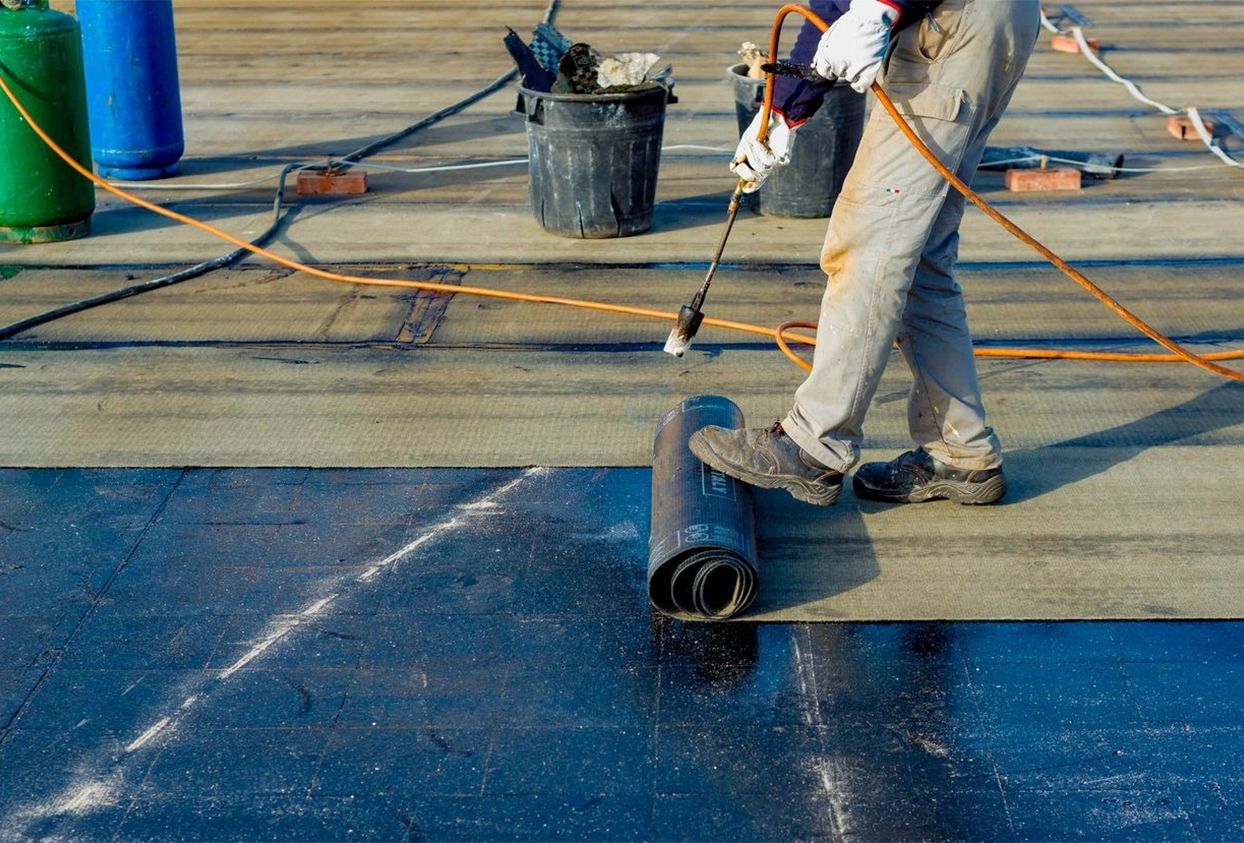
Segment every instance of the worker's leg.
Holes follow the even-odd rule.
[[[955,191],[949,196],[933,228],[915,272],[897,340],[914,377],[908,405],[909,426],[913,442],[941,462],[961,469],[990,469],[1001,463],[1001,446],[985,415],[962,291],[953,271],[958,257],[959,227],[965,208],[965,199]],[[967,153],[957,175],[969,182],[982,156],[990,124]]]
[[[992,429],[986,423],[962,293],[952,270],[958,246],[958,219],[962,213],[962,203],[949,198],[916,270],[897,340],[914,377],[908,405],[909,426],[914,444],[944,463],[958,468],[987,469],[1001,464],[1001,446]]]
[[[816,460],[834,469],[847,470],[858,460],[863,420],[902,324],[914,278],[945,209],[957,226],[954,203],[947,204],[948,185],[904,138],[887,114],[875,107],[858,154],[831,219],[821,263],[830,280],[822,306],[813,372],[797,392],[794,408],[783,422],[787,434]],[[933,17],[900,33],[881,82],[909,123],[945,164],[957,171],[971,169],[1023,69],[1036,36],[1038,20],[1036,0],[946,0]],[[942,385],[976,394],[974,369],[969,384],[961,373]],[[953,239],[945,237],[933,256],[953,257]]]
[[[897,340],[914,377],[908,408],[910,432],[914,443],[939,461],[959,469],[992,469],[1001,463],[1001,445],[986,420],[961,288],[953,272],[958,257],[959,227],[967,201],[956,191],[951,191],[935,224],[915,272]],[[983,156],[988,137],[1009,103],[1019,76],[1014,75],[1011,86],[992,96],[992,113],[978,131],[962,161],[956,175],[970,183]]]

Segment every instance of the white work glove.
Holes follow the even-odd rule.
[[[775,169],[788,163],[795,130],[788,125],[781,112],[771,111],[767,137],[763,142],[758,138],[761,113],[757,114],[742,136],[729,169],[746,183],[743,193],[754,193]]]
[[[815,70],[828,79],[840,78],[846,80],[856,92],[865,93],[871,86],[879,72],[888,50],[891,32],[898,19],[897,9],[880,0],[852,0],[851,7],[821,36],[813,63]]]

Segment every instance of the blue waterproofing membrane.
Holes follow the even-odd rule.
[[[1244,838],[1244,625],[1237,623],[683,624],[653,616],[644,589],[650,471],[641,469],[507,470],[76,470],[0,470],[0,839],[146,840],[747,839],[1223,840]]]

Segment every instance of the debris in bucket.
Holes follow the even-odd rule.
[[[504,44],[517,66],[522,79],[522,86],[532,90],[549,91],[556,73],[551,73],[545,69],[534,52],[513,29],[507,28],[507,34],[504,38]]]
[[[766,74],[762,66],[768,59],[767,53],[758,45],[752,42],[743,42],[738,54],[747,68],[747,77],[754,79],[764,79]]]
[[[524,88],[545,93],[587,95],[626,92],[655,85],[663,86],[672,93],[674,84],[671,65],[661,65],[661,57],[653,53],[632,52],[606,55],[585,43],[574,43],[552,25],[542,23],[535,28],[531,45],[527,44],[510,28],[503,42],[520,70]]]
[[[648,73],[661,59],[658,55],[651,53],[625,53],[606,58],[600,64],[598,72],[598,84],[603,88],[625,88],[637,86],[649,80]]]
[[[533,38],[530,48],[542,67],[552,76],[556,76],[559,64],[563,56],[569,51],[573,42],[549,23],[539,23],[533,31]]]
[[[552,92],[560,94],[592,94],[596,91],[599,67],[602,57],[600,53],[585,43],[578,43],[573,45],[561,59],[557,77],[552,87]]]

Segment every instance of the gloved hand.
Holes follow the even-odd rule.
[[[865,93],[876,79],[886,55],[892,30],[898,19],[897,9],[880,0],[852,0],[851,7],[821,36],[813,63],[815,70],[827,79],[840,78],[846,80],[856,92]]]
[[[758,137],[761,116],[759,112],[745,131],[740,141],[730,167],[731,171],[747,184],[743,192],[752,193],[757,191],[774,169],[789,163],[794,131],[788,124],[780,112],[772,111],[765,141],[760,141]]]

